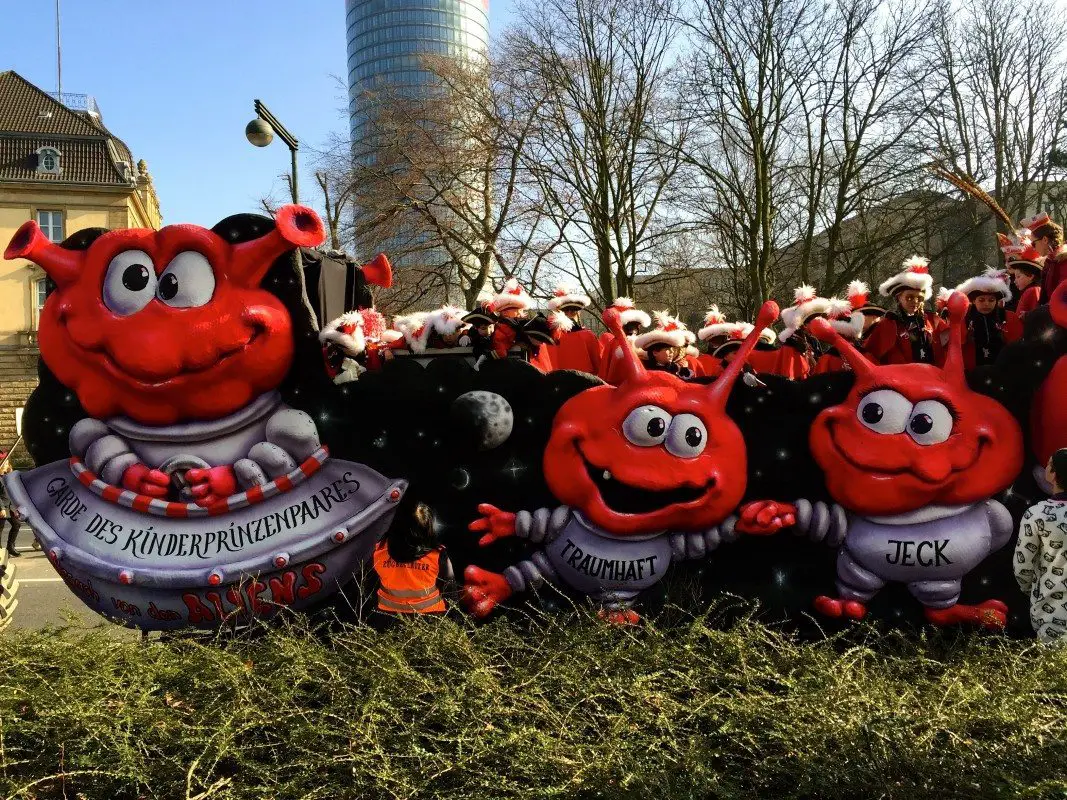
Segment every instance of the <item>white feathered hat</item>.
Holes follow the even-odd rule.
[[[550,311],[554,311],[570,307],[577,307],[583,309],[587,308],[591,303],[590,298],[586,295],[575,292],[569,285],[560,285],[554,290],[553,297],[548,300],[547,307]]]
[[[331,343],[335,344],[350,357],[358,356],[365,350],[366,342],[383,340],[387,328],[384,316],[374,308],[349,311],[329,323],[319,334],[319,341],[324,345]]]
[[[902,290],[911,289],[922,292],[925,299],[929,299],[932,294],[933,279],[929,272],[929,260],[916,254],[902,261],[903,270],[879,285],[879,293],[884,297],[892,297]]]
[[[634,342],[636,347],[645,350],[654,345],[661,344],[673,347],[685,347],[696,340],[695,335],[677,318],[670,315],[667,310],[654,312],[656,325],[651,330],[637,336]]]
[[[754,327],[751,323],[745,322],[725,323],[730,328],[727,332],[727,341],[721,344],[710,354],[714,357],[721,358],[738,348],[752,331]],[[768,327],[761,330],[758,341],[773,345],[776,339],[775,332]]]
[[[795,303],[781,311],[780,319],[785,327],[780,333],[778,337],[780,341],[784,342],[793,336],[804,324],[811,317],[817,314],[828,314],[830,302],[827,298],[817,297],[815,288],[808,285],[802,285],[794,291]]]
[[[1021,226],[1031,232],[1039,228],[1052,222],[1051,217],[1048,212],[1039,212],[1038,214],[1020,221]]]
[[[830,300],[830,307],[828,311],[828,317],[832,326],[844,337],[855,339],[860,337],[863,333],[864,319],[863,308],[868,306],[869,288],[865,282],[857,280],[851,282],[848,287],[846,299],[835,298]]]
[[[462,319],[466,312],[462,309],[452,306],[446,306],[429,312],[418,312],[407,315],[394,317],[393,326],[403,337],[409,348],[415,352],[423,352],[427,347],[430,336],[435,332],[442,335],[454,333],[466,324]],[[389,336],[382,335],[383,341],[390,341]]]
[[[318,338],[322,345],[334,344],[350,357],[354,357],[362,353],[365,348],[365,335],[363,329],[363,316],[359,310],[347,312],[332,321],[320,331]]]
[[[639,323],[641,327],[649,327],[651,324],[651,319],[648,314],[636,308],[633,299],[626,297],[618,297],[613,300],[611,307],[620,313],[620,323],[623,327],[634,322]]]
[[[529,294],[519,284],[515,278],[510,278],[505,283],[501,291],[494,295],[491,301],[491,309],[495,314],[509,308],[529,309],[533,305],[533,301]]]
[[[729,335],[732,323],[727,323],[725,315],[718,309],[717,305],[712,305],[708,310],[704,317],[703,326],[697,331],[697,336],[702,342],[718,336]]]
[[[976,293],[998,295],[1001,300],[1008,301],[1012,297],[1008,283],[1002,273],[994,269],[990,268],[982,275],[970,278],[957,286],[955,290],[961,292],[969,297]]]

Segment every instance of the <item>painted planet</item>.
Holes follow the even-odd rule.
[[[507,440],[514,428],[514,414],[510,403],[502,396],[492,392],[477,390],[460,395],[451,405],[451,416],[454,422],[467,432],[480,450],[489,450],[497,447]]]

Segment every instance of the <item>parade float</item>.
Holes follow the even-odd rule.
[[[54,427],[50,441],[66,438],[67,458],[38,458],[39,468],[6,477],[6,489],[21,518],[28,522],[59,575],[79,598],[102,615],[145,629],[218,626],[230,618],[270,615],[282,607],[302,608],[325,600],[365,564],[407,487],[405,481],[388,479],[367,466],[330,456],[312,416],[285,403],[280,389],[292,371],[297,341],[316,334],[309,320],[261,285],[274,264],[297,247],[319,245],[325,236],[321,221],[311,209],[286,205],[272,221],[262,219],[240,230],[239,220],[224,221],[213,231],[185,224],[150,230],[93,231],[60,245],[49,242],[33,221],[21,227],[4,253],[7,259],[26,258],[41,266],[56,286],[42,313],[39,335],[42,362],[50,374],[29,406],[68,405],[85,414],[68,427],[44,412],[33,422]],[[38,429],[26,435],[31,454],[50,447]]]
[[[848,342],[816,323],[851,368],[794,380],[767,374],[740,381],[745,361],[778,311],[768,303],[720,375],[690,380],[642,368],[627,343],[625,308],[604,314],[616,355],[612,385],[584,371],[542,371],[520,358],[483,358],[431,348],[368,365],[369,341],[384,341],[376,310],[361,308],[328,322],[314,320],[293,251],[322,241],[322,224],[311,210],[289,205],[270,218],[237,214],[209,230],[187,225],[153,231],[84,231],[56,246],[29,223],[19,230],[5,257],[32,259],[56,282],[40,320],[41,382],[25,411],[25,436],[38,468],[8,477],[8,490],[62,578],[86,604],[121,623],[146,629],[209,628],[291,609],[326,609],[367,571],[371,554],[405,493],[431,506],[473,614],[589,602],[609,621],[631,622],[671,601],[671,582],[696,588],[683,596],[693,610],[729,596],[733,609],[820,633],[863,616],[899,624],[979,624],[1029,636],[1026,602],[1014,584],[1009,543],[1024,508],[1044,495],[1033,477],[1034,459],[1063,438],[1058,404],[1043,399],[1061,396],[1067,289],[1027,317],[1023,340],[1005,347],[996,363],[964,373],[958,356],[944,367],[870,367]],[[841,570],[862,549],[856,539],[885,533],[883,547],[862,556],[900,562],[895,570]],[[336,348],[354,379],[337,382],[322,345]],[[387,262],[376,258],[366,267],[369,283],[388,283]],[[942,527],[965,517],[970,537],[935,536]],[[427,345],[433,332],[414,324],[410,338]],[[957,321],[968,300],[957,294],[950,315]]]

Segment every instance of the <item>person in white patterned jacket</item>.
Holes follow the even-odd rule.
[[[1046,478],[1054,490],[1052,496],[1030,507],[1022,517],[1016,549],[1014,569],[1020,588],[1030,596],[1030,612],[1032,625],[1041,640],[1057,639],[1067,633],[1067,546],[1067,492],[1063,489],[1067,480],[1067,448],[1061,448],[1052,455],[1046,468]]]

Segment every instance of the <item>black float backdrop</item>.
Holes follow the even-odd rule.
[[[481,549],[467,527],[484,501],[512,511],[556,505],[544,482],[540,459],[556,412],[569,398],[601,381],[575,371],[544,374],[517,359],[488,362],[478,372],[460,358],[440,358],[423,367],[405,358],[389,362],[381,373],[364,374],[358,382],[335,386],[326,375],[314,325],[303,295],[301,275],[292,253],[275,261],[262,284],[283,301],[292,316],[295,345],[294,364],[280,389],[286,402],[312,415],[333,455],[367,464],[388,476],[407,478],[412,495],[434,507],[444,542],[459,573],[470,562],[498,571],[524,556],[524,542],[509,539]],[[810,616],[814,596],[833,592],[835,551],[787,531],[770,537],[745,537],[723,546],[704,562],[674,565],[667,580],[644,598],[645,609],[655,614],[672,582],[698,586],[705,603],[725,593],[748,600],[731,606],[744,614],[756,607],[768,621],[789,620],[802,634],[837,629],[844,624]],[[764,388],[737,383],[726,410],[742,429],[748,450],[748,500],[827,500],[822,473],[808,449],[807,431],[818,412],[845,399],[853,380],[851,373],[835,373],[798,382],[763,375]],[[1067,331],[1057,328],[1044,307],[1027,315],[1023,340],[1005,348],[996,364],[969,373],[970,386],[1007,406],[1028,433],[1028,411],[1032,395],[1057,359],[1067,353]],[[23,423],[28,450],[38,465],[69,457],[67,439],[71,426],[85,415],[73,392],[59,382],[42,361],[39,365],[40,384],[27,403]],[[1018,590],[1012,573],[1013,542],[988,558],[964,582],[962,603],[997,598],[1009,603],[1009,634],[1031,636],[1027,600]],[[451,414],[453,400],[472,389],[494,392],[509,401],[515,416],[512,436],[494,450],[479,451],[474,423]],[[922,625],[921,608],[902,585],[889,585],[869,603],[870,616],[897,624]],[[235,243],[262,235],[274,224],[267,218],[243,213],[223,220],[213,230]],[[1017,521],[1026,507],[1040,497],[1032,476],[1033,459],[1029,456],[1016,484],[1000,497]],[[70,249],[85,249],[103,230],[79,231],[62,244]],[[543,592],[542,600],[550,607],[558,606],[558,596]]]

